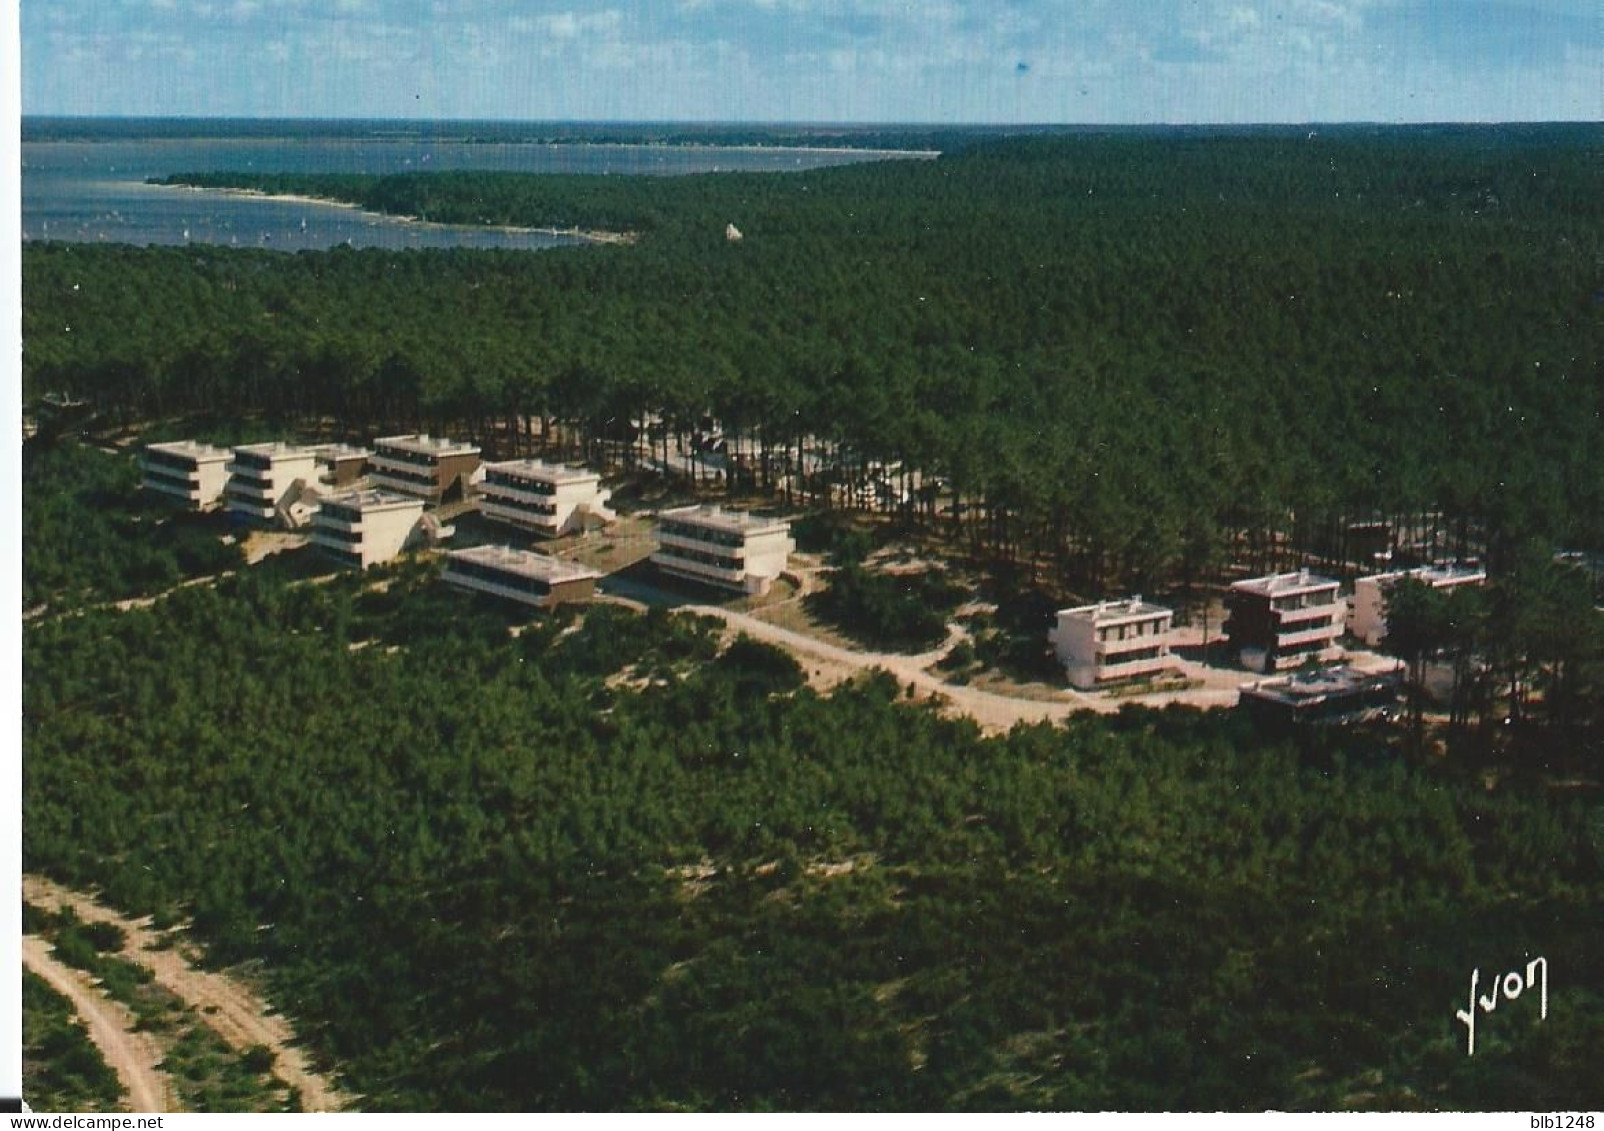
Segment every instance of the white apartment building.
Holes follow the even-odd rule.
[[[544,607],[572,601],[586,601],[591,598],[600,573],[577,564],[530,551],[503,546],[484,545],[448,553],[443,578],[449,584],[464,589],[484,593],[538,607]]]
[[[277,519],[286,527],[300,522],[287,516],[287,509],[298,501],[301,489],[316,486],[319,470],[317,454],[313,449],[275,441],[235,447],[231,461],[227,464],[228,480],[225,491],[226,507],[230,514],[270,523]]]
[[[472,444],[424,434],[384,437],[375,440],[370,465],[370,481],[375,488],[415,496],[437,504],[455,487],[465,490],[480,462],[480,448]]]
[[[1225,633],[1244,666],[1254,670],[1269,672],[1296,666],[1311,658],[1323,660],[1334,658],[1340,653],[1335,644],[1344,627],[1344,605],[1338,595],[1338,581],[1316,575],[1306,570],[1262,577],[1235,582],[1227,592]]]
[[[1169,638],[1173,627],[1173,610],[1145,602],[1139,597],[1058,610],[1055,627],[1048,634],[1058,659],[1065,667],[1070,683],[1080,689],[1092,689],[1100,683],[1157,673],[1170,666]]]
[[[784,569],[795,545],[788,520],[763,518],[713,505],[678,508],[661,513],[657,531],[658,548],[651,556],[652,563],[664,572],[695,581],[748,593],[764,593]]]
[[[481,498],[481,513],[488,519],[548,537],[557,537],[583,527],[587,517],[604,523],[617,517],[606,505],[611,493],[600,488],[600,473],[584,468],[525,459],[486,464],[484,478],[478,487]]]
[[[1451,564],[1396,571],[1358,578],[1355,582],[1354,594],[1348,609],[1346,621],[1349,633],[1371,647],[1381,645],[1387,633],[1386,606],[1390,589],[1403,579],[1416,579],[1438,590],[1485,584],[1488,575],[1480,567]]]
[[[228,478],[226,467],[232,455],[229,449],[189,440],[147,444],[141,457],[142,489],[182,503],[192,510],[207,510],[221,503]]]
[[[426,534],[423,511],[424,502],[420,499],[377,490],[362,490],[331,496],[323,500],[312,517],[311,543],[342,564],[360,569],[391,560],[411,543],[422,539]]]

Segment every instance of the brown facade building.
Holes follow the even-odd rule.
[[[403,493],[436,504],[462,498],[480,463],[480,448],[476,445],[423,434],[385,437],[375,440],[370,465],[371,482],[375,488]]]

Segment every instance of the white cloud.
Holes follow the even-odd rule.
[[[580,13],[571,10],[540,17],[535,20],[536,30],[543,34],[559,40],[570,40],[585,36],[610,36],[616,34],[623,22],[621,13],[614,8],[592,13]]]
[[[1454,59],[1387,31],[1427,0],[756,0],[162,0],[23,0],[24,102],[30,113],[438,113],[458,116],[1081,121],[1604,117],[1604,54],[1581,43],[1542,66],[1453,67]],[[1519,0],[1522,6],[1572,17],[1598,0]],[[179,31],[188,45],[143,36]]]

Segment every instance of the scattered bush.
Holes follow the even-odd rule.
[[[859,566],[847,566],[832,572],[827,588],[805,598],[805,607],[849,636],[876,650],[916,652],[939,645],[946,635],[946,618],[962,601],[965,591],[948,581],[944,572],[936,568],[915,573],[889,574],[876,573]]]
[[[798,661],[782,648],[741,635],[718,658],[714,668],[719,676],[732,681],[740,695],[765,696],[792,691],[806,683],[805,673]]]

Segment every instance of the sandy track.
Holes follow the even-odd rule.
[[[67,966],[53,957],[49,942],[32,935],[22,937],[23,964],[69,1000],[75,1013],[85,1024],[89,1037],[123,1085],[131,1111],[141,1113],[164,1113],[178,1110],[168,1079],[156,1067],[165,1058],[162,1049],[149,1034],[134,1031],[135,1018],[129,1009],[101,994],[88,973]]]
[[[154,949],[163,937],[149,926],[149,920],[131,920],[95,902],[89,896],[67,889],[41,876],[23,876],[23,894],[26,901],[51,910],[63,905],[70,907],[86,922],[113,922],[127,933],[127,946],[122,956],[150,968],[157,982],[196,1009],[227,1043],[240,1051],[261,1044],[275,1053],[274,1074],[300,1092],[302,1107],[309,1112],[342,1110],[350,1099],[313,1068],[305,1053],[294,1045],[295,1036],[288,1022],[257,994],[226,975],[194,969],[179,949]]]
[[[802,656],[815,657],[830,664],[854,670],[884,669],[905,684],[912,684],[925,695],[941,695],[952,704],[953,709],[974,719],[987,732],[1005,731],[1018,722],[1032,722],[1064,718],[1075,710],[1096,709],[1091,702],[1077,702],[1084,697],[1075,696],[1059,703],[1016,699],[962,686],[951,685],[927,672],[926,666],[940,656],[940,650],[916,656],[858,651],[837,646],[754,617],[715,606],[692,606],[686,611],[721,618],[731,627],[764,642],[775,644]]]
[[[1078,712],[1117,713],[1127,702],[1159,707],[1171,702],[1201,707],[1227,707],[1237,703],[1237,689],[1205,688],[1122,699],[1082,693],[1068,689],[1060,690],[1055,700],[1028,700],[946,682],[926,669],[942,656],[952,639],[939,648],[919,655],[865,652],[844,648],[745,614],[711,605],[687,606],[684,611],[717,617],[732,628],[805,657],[812,657],[836,668],[853,672],[881,668],[926,696],[944,698],[954,712],[973,718],[985,733],[1004,733],[1016,724],[1060,720]]]

